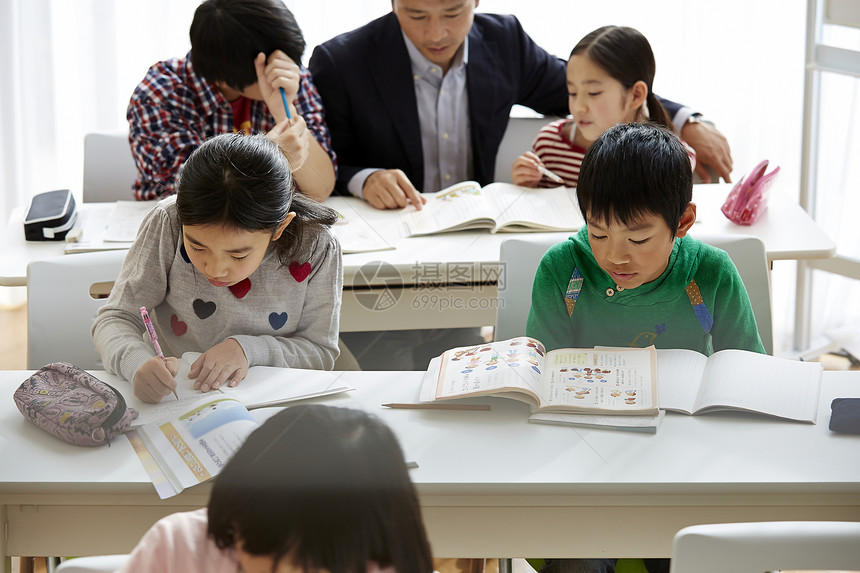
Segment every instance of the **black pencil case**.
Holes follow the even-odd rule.
[[[63,240],[68,232],[73,226],[77,217],[76,202],[70,190],[66,189],[39,193],[33,197],[24,217],[24,230],[26,240],[32,241]]]

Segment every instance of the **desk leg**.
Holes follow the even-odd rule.
[[[512,558],[499,558],[499,573],[512,573]]]
[[[793,338],[793,350],[800,352],[807,351],[810,343],[811,313],[811,273],[807,263],[800,259],[797,263],[796,293],[795,316]]]
[[[7,568],[7,563],[10,568],[11,566],[11,561],[6,562],[8,558],[7,553],[8,525],[7,516],[7,506],[4,504],[0,504],[0,571],[6,572],[12,570]]]

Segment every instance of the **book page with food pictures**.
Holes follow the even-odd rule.
[[[548,353],[544,363],[544,371],[541,377],[541,407],[546,410],[571,408],[614,412],[620,414],[657,413],[656,352],[652,346],[647,348],[557,349]]]
[[[502,392],[512,392],[508,397],[517,398],[535,405],[539,402],[537,391],[545,349],[539,341],[526,337],[518,337],[512,339],[473,346],[452,349],[443,353],[436,383],[435,399],[496,394]]]

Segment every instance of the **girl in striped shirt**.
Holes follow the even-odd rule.
[[[543,127],[537,135],[531,149],[516,159],[512,167],[512,179],[515,184],[527,187],[548,187],[559,185],[539,169],[543,168],[559,176],[567,187],[576,187],[581,162],[587,149],[604,131],[619,123],[640,122],[653,122],[672,129],[672,123],[661,103],[653,93],[652,88],[656,65],[650,44],[641,33],[630,27],[604,26],[586,35],[572,50],[567,65],[567,81],[571,118],[557,120]],[[692,161],[695,166],[695,152],[687,146]]]

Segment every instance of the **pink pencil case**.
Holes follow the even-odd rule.
[[[770,188],[776,176],[780,170],[778,166],[771,172],[766,174],[768,166],[768,160],[762,160],[749,174],[744,177],[733,187],[721,209],[725,216],[735,223],[743,225],[752,225],[766,209]]]

